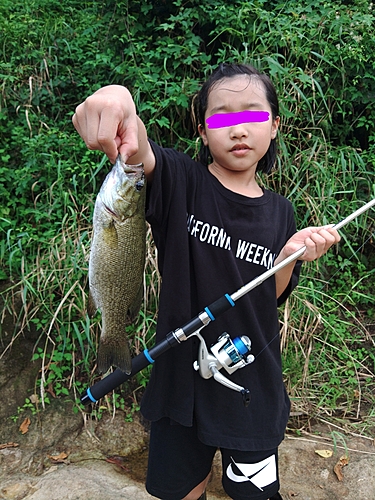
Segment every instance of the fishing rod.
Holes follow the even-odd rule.
[[[213,377],[219,383],[242,394],[244,405],[248,405],[250,401],[250,391],[236,384],[220,373],[222,367],[230,374],[238,369],[246,366],[254,361],[255,357],[251,353],[251,341],[247,336],[238,337],[232,340],[227,332],[219,337],[217,343],[208,349],[200,331],[219,316],[236,305],[236,301],[283,268],[301,257],[306,249],[305,245],[285,259],[240,288],[230,295],[226,294],[206,307],[195,317],[182,326],[168,333],[164,339],[158,342],[150,349],[146,349],[132,359],[132,369],[129,375],[118,368],[113,372],[86,390],[81,398],[81,403],[85,405],[97,402],[103,397],[149,365],[154,363],[161,354],[187,340],[193,336],[197,336],[201,342],[197,361],[193,365],[203,378]],[[375,205],[375,198],[333,226],[337,231]]]

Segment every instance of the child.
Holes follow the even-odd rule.
[[[194,317],[206,306],[225,294],[232,293],[304,245],[306,250],[301,259],[310,261],[318,258],[341,238],[332,227],[312,227],[296,232],[292,206],[285,198],[258,186],[256,171],[270,172],[275,162],[276,152],[275,142],[280,120],[276,92],[269,78],[248,65],[221,64],[202,87],[194,101],[194,116],[202,143],[198,162],[175,150],[162,148],[148,139],[144,125],[136,114],[134,103],[127,89],[120,86],[103,87],[77,108],[72,121],[89,148],[103,150],[113,163],[119,152],[129,164],[143,162],[149,186],[146,216],[152,227],[162,279],[157,334],[157,341]],[[279,343],[277,306],[285,300],[297,284],[300,264],[291,263],[239,300],[236,306],[201,331],[209,347],[224,332],[229,332],[232,338],[246,334],[251,340],[255,362],[229,376],[232,381],[251,390],[251,404],[245,408],[240,394],[210,379],[203,379],[193,368],[199,343],[195,337],[157,358],[142,404],[142,414],[152,422],[146,487],[150,494],[165,500],[193,500],[203,498],[215,452],[220,447],[223,464],[223,486],[228,495],[235,500],[280,498],[277,465],[277,448],[282,440],[289,414],[290,403],[283,384]]]

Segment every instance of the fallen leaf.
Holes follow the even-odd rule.
[[[323,450],[315,450],[315,453],[319,455],[320,457],[324,458],[328,458],[332,457],[333,453],[332,450],[329,450],[325,449]]]
[[[29,418],[25,418],[21,425],[20,426],[19,430],[20,430],[22,434],[24,434],[28,432],[31,422]]]
[[[69,454],[65,453],[66,452],[62,452],[58,455],[47,455],[48,458],[54,462],[59,463],[65,463],[67,458],[68,458]]]
[[[37,404],[39,401],[38,395],[36,394],[32,394],[30,397],[30,402],[34,404]]]
[[[336,464],[334,468],[334,471],[339,481],[342,481],[344,477],[343,473],[342,471],[343,467],[347,466],[349,462],[349,457],[347,456],[342,456]]]
[[[338,481],[342,481],[344,477],[344,476],[342,472],[342,466],[339,462],[335,465],[334,469],[334,473],[336,474]]]
[[[4,449],[9,448],[17,447],[19,446],[18,443],[10,442],[8,443],[0,444],[0,449]]]
[[[53,386],[51,382],[48,387],[47,389],[46,387],[46,392],[47,392],[54,398],[56,398],[56,395],[53,389]]]

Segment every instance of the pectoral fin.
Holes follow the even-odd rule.
[[[109,246],[111,248],[118,248],[118,241],[119,243],[118,236],[118,235],[115,224],[113,221],[103,230],[103,237],[105,244]]]

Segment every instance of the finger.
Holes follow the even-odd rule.
[[[84,141],[89,150],[101,150],[105,152],[102,146],[98,140],[97,133],[100,121],[97,113],[87,112],[89,111],[85,103],[81,103],[76,109],[75,113],[72,118],[73,124],[77,131]],[[116,147],[113,151],[109,150],[109,157],[112,162],[114,162],[116,158],[117,154],[114,152],[118,150]]]
[[[323,234],[320,232],[316,232],[318,233],[311,233],[310,238],[315,245],[318,249],[325,249],[325,248],[330,246],[329,241],[331,238],[328,232],[326,236],[326,234]]]
[[[96,138],[95,130],[97,129],[98,118],[98,114],[90,111],[90,106],[87,105],[88,99],[83,103],[76,107],[75,113],[72,119],[75,127],[78,132],[82,138],[85,142],[88,148],[92,149],[96,149],[98,145]]]
[[[335,226],[329,226],[331,227],[324,228],[318,233],[321,235],[329,242],[330,246],[339,242],[341,238],[340,234],[338,232],[334,227]]]
[[[327,233],[331,235],[334,239],[334,243],[338,243],[341,239],[341,237],[336,228],[334,227],[337,225],[331,224],[329,225],[324,226],[320,229],[327,231]]]
[[[137,153],[139,148],[138,133],[138,126],[136,117],[133,117],[136,119],[128,120],[122,124],[119,130],[119,135],[116,139],[120,138],[120,145],[118,148],[120,155],[125,163],[129,158]]]
[[[81,108],[82,105],[78,105],[76,109],[74,114],[72,118],[72,121],[75,128],[79,135],[83,138],[83,134],[80,122]]]
[[[111,162],[114,163],[118,155],[118,150],[121,143],[118,136],[119,119],[114,116],[110,108],[104,108],[100,115],[94,115],[91,123],[87,123],[87,127],[89,139],[89,143],[93,145],[94,144],[107,155]]]
[[[320,257],[326,253],[336,242],[335,238],[328,230],[323,230],[318,233],[312,233],[309,239],[312,244],[310,247],[309,241],[306,246],[310,249],[310,258],[314,259]]]
[[[328,229],[328,231],[332,236],[333,234],[334,240],[335,238],[335,243],[338,243],[341,239],[341,237],[338,231],[333,227]]]

